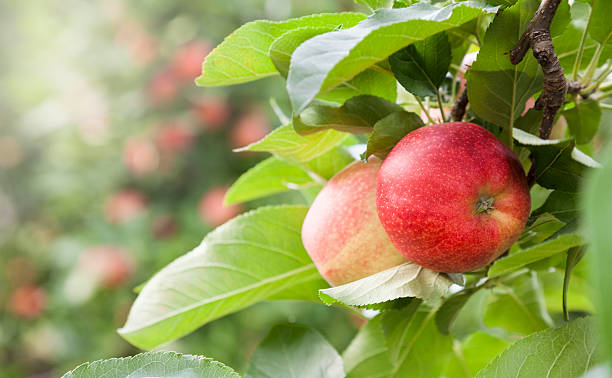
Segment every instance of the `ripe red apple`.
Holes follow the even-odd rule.
[[[136,190],[123,190],[114,194],[106,200],[104,207],[104,213],[108,222],[112,224],[122,224],[140,215],[146,210],[147,200],[144,194]]]
[[[159,166],[160,159],[158,151],[155,145],[148,138],[136,137],[131,137],[125,142],[123,154],[125,164],[132,173],[136,175],[143,175],[155,171]]]
[[[176,121],[174,122],[170,122],[159,126],[155,139],[158,147],[161,151],[172,153],[178,153],[187,150],[192,144],[194,140],[194,134],[187,126],[180,122]]]
[[[167,104],[177,96],[179,88],[178,79],[172,71],[167,69],[163,69],[155,73],[152,77],[148,87],[148,96],[152,104],[156,106]]]
[[[185,81],[192,81],[200,75],[202,70],[202,64],[208,54],[209,54],[213,47],[210,42],[203,40],[194,40],[178,48],[175,53],[171,64],[172,70],[178,79]]]
[[[228,188],[224,186],[220,186],[212,188],[203,195],[198,206],[198,211],[200,219],[206,224],[212,227],[215,227],[220,225],[239,214],[242,210],[241,206],[237,205],[224,205],[224,198]]]
[[[467,272],[486,266],[511,246],[521,234],[530,211],[530,201],[529,190],[523,168],[513,152],[482,127],[470,123],[457,122],[423,127],[408,134],[392,150],[383,163],[377,178],[377,209],[380,220],[391,240],[406,258],[424,267],[443,272]]]
[[[29,284],[16,288],[13,292],[10,298],[8,306],[9,311],[15,315],[22,318],[31,319],[35,318],[41,315],[45,308],[47,303],[47,295],[45,290],[39,286]]]
[[[207,97],[202,97],[194,101],[192,109],[196,118],[200,121],[203,129],[209,131],[214,131],[220,129],[222,125],[228,121],[231,115],[229,104],[226,99],[219,97],[215,97],[205,96]]]
[[[115,288],[120,286],[130,278],[135,268],[135,264],[132,258],[127,251],[120,247],[112,245],[100,245],[91,247],[81,254],[79,258],[79,269],[84,272],[87,272],[88,276],[101,283],[104,288]]]
[[[302,227],[302,240],[306,250],[321,274],[331,285],[340,285],[360,279],[405,262],[404,258],[392,244],[379,221],[376,211],[376,177],[382,161],[372,156],[367,162],[355,162],[336,174],[324,187],[315,199],[307,214]]]

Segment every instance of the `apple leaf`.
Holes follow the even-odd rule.
[[[517,65],[511,64],[507,54],[512,48],[529,23],[538,7],[540,1],[534,0],[525,0],[517,3],[497,15],[487,31],[477,59],[467,72],[467,84],[468,96],[471,108],[480,118],[499,126],[506,130],[513,127],[515,121],[523,111],[527,99],[542,88],[542,74],[539,66],[532,54],[527,54],[521,63]]]
[[[473,288],[472,288],[463,290],[453,295],[446,299],[436,314],[435,321],[439,331],[444,335],[448,335],[452,326],[458,315],[472,295],[478,290]]]
[[[295,114],[301,113],[305,108],[318,94],[326,92],[381,61],[400,49],[412,43],[460,25],[476,18],[484,12],[494,13],[498,8],[474,1],[467,1],[438,8],[429,4],[419,3],[407,8],[393,9],[381,9],[354,27],[323,34],[310,39],[298,47],[293,54],[287,82],[287,88]]]
[[[353,306],[363,306],[381,303],[398,298],[411,297],[426,299],[436,299],[443,296],[453,282],[444,274],[427,269],[413,263],[408,262],[356,281],[327,289],[320,290],[319,295],[322,301],[329,305],[338,302]]]
[[[512,333],[526,335],[552,326],[552,321],[546,310],[542,289],[540,285],[535,272],[529,272],[514,279],[506,285],[499,285],[494,288],[491,295],[486,298],[485,303],[484,324],[488,327],[501,327]]]
[[[244,378],[266,378],[279,377],[308,378],[345,377],[343,362],[337,351],[316,331],[304,326],[295,324],[280,324],[271,329],[269,333],[253,353],[246,373]]]
[[[274,75],[278,73],[268,54],[269,48],[276,39],[288,31],[302,27],[321,27],[334,28],[339,26],[348,27],[355,25],[366,17],[360,13],[345,13],[312,15],[280,22],[264,21],[254,21],[243,25],[229,36],[207,56],[204,62],[202,75],[196,79],[196,84],[203,86],[219,86],[243,83]]]
[[[582,198],[584,210],[584,229],[588,236],[590,243],[590,256],[592,260],[590,267],[592,275],[593,289],[603,341],[607,347],[608,357],[612,357],[612,303],[609,298],[609,292],[612,285],[612,276],[609,271],[609,267],[612,266],[612,255],[609,250],[612,243],[612,233],[610,229],[612,209],[612,201],[610,201],[610,188],[612,188],[612,147],[608,146],[604,155],[604,165],[603,169],[595,171],[590,178],[586,181],[585,194]]]
[[[575,234],[562,234],[555,238],[543,242],[525,249],[519,250],[505,257],[496,260],[489,270],[488,276],[491,278],[501,276],[512,272],[534,262],[548,258],[562,252],[566,251],[570,248],[585,244],[585,239],[579,235]]]
[[[301,226],[307,211],[306,206],[276,206],[260,208],[235,218],[207,235],[201,244],[192,251],[170,263],[147,282],[132,306],[125,325],[118,332],[128,341],[141,348],[151,348],[182,336],[211,321],[265,299],[312,299],[317,290],[327,286],[320,276],[301,243]]]
[[[298,133],[303,135],[324,130],[331,129],[354,133],[369,133],[377,122],[381,119],[394,112],[403,112],[402,107],[396,104],[379,97],[368,95],[363,95],[351,98],[344,103],[341,107],[337,107],[325,104],[314,104],[305,109],[300,115],[294,117],[293,122],[294,128]]]
[[[371,10],[375,10],[381,8],[391,8],[393,5],[394,1],[392,0],[354,0],[355,2],[356,3],[365,5],[371,9]]]
[[[335,27],[326,26],[318,27],[306,26],[291,30],[290,30],[280,36],[270,45],[269,54],[272,61],[279,73],[286,78],[290,67],[291,56],[296,48],[305,41],[317,35],[332,31]]]
[[[581,180],[589,168],[597,168],[601,165],[590,157],[579,150],[575,148],[575,143],[573,139],[555,140],[547,140],[541,139],[520,129],[514,128],[513,133],[514,138],[518,143],[518,145],[528,148],[535,157],[536,165],[535,176],[536,174],[536,182],[543,187],[551,189],[556,189],[567,192],[577,192],[579,188]]]
[[[538,217],[546,213],[553,215],[556,218],[563,222],[568,223],[574,220],[578,217],[579,210],[577,205],[578,195],[577,193],[569,193],[556,190],[551,192],[542,206],[532,212],[531,217]]]
[[[393,368],[389,357],[382,324],[382,316],[379,315],[368,321],[366,325],[362,327],[343,353],[344,367],[348,377],[356,378],[361,377],[389,377]]]
[[[375,155],[383,160],[394,146],[405,136],[410,132],[415,130],[420,127],[425,126],[420,117],[414,113],[402,111],[392,113],[381,119],[375,123],[373,131],[367,143],[366,158],[371,155]]]
[[[451,47],[446,32],[441,32],[423,40],[414,43],[398,51],[389,57],[389,62],[393,72],[398,81],[408,92],[421,97],[436,96],[439,88],[443,82],[449,69],[452,57],[451,52]]]
[[[610,22],[609,18],[612,13],[612,4],[610,1],[602,0],[594,0],[592,3],[592,13],[589,26],[589,35],[596,41],[603,45],[612,44],[612,25]]]
[[[285,125],[276,129],[259,141],[239,149],[236,151],[261,151],[270,152],[284,160],[295,163],[300,163],[308,161],[317,157],[332,149],[347,139],[348,134],[334,130],[327,130],[323,132],[310,135],[302,136],[295,132],[292,125]]]
[[[454,355],[449,363],[444,375],[446,377],[470,377],[474,376],[492,360],[505,350],[511,342],[484,332],[475,332],[462,341]]]
[[[577,144],[584,144],[589,142],[596,134],[601,120],[601,110],[598,102],[591,99],[587,99],[577,104],[571,109],[563,111],[562,114],[567,121],[571,134],[575,139]]]
[[[542,331],[523,338],[512,345],[481,370],[476,377],[481,378],[497,376],[499,372],[512,372],[512,377],[579,377],[591,367],[602,362],[601,354],[598,349],[599,340],[593,319],[589,317],[575,320],[561,327]]]
[[[221,363],[201,356],[187,355],[171,352],[151,352],[139,354],[129,357],[107,359],[83,364],[63,375],[62,378],[130,377],[158,377],[163,378],[202,377],[237,378],[241,377],[235,371]]]

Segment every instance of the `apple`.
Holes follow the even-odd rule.
[[[155,138],[157,147],[162,151],[172,153],[178,153],[187,150],[192,144],[194,140],[194,134],[187,126],[180,122],[174,121],[159,126]]]
[[[148,97],[152,104],[157,106],[166,104],[173,100],[177,96],[179,89],[178,79],[172,71],[167,69],[162,69],[154,74],[151,79],[148,86]]]
[[[207,97],[202,97],[195,100],[192,106],[192,110],[196,118],[201,124],[203,129],[209,131],[215,131],[220,129],[222,125],[228,121],[231,115],[231,111],[227,100],[221,97],[217,97],[205,96]]]
[[[321,275],[332,285],[340,285],[363,278],[407,261],[393,245],[382,227],[376,212],[376,179],[381,163],[380,159],[372,157],[366,162],[354,162],[331,178],[316,197],[305,218],[301,232],[302,240],[305,248]]]
[[[230,143],[232,148],[242,147],[258,141],[267,135],[271,130],[270,121],[264,111],[256,108],[249,111],[240,117],[234,126],[229,136],[230,138]]]
[[[125,143],[123,153],[124,162],[131,172],[136,175],[142,175],[150,173],[156,170],[159,166],[160,159],[158,151],[152,141],[147,138],[139,137],[130,137]]]
[[[8,307],[10,312],[19,317],[27,319],[33,319],[41,315],[47,304],[47,293],[43,288],[37,285],[28,284],[19,287],[14,290],[9,300]]]
[[[436,271],[454,273],[471,271],[484,267],[502,254],[515,242],[522,232],[530,212],[530,195],[524,171],[516,155],[489,132],[475,123],[455,122],[423,127],[408,134],[394,147],[384,161],[377,176],[377,211],[383,226],[393,243],[406,258],[415,263]]]
[[[209,54],[213,47],[210,42],[203,40],[194,40],[178,48],[175,53],[171,63],[171,68],[176,77],[181,80],[191,82],[201,74],[202,70],[202,64],[208,54]]]
[[[118,192],[110,196],[106,201],[104,207],[104,213],[108,222],[112,224],[123,224],[142,214],[146,210],[147,204],[147,200],[144,194],[140,191],[127,189]]]
[[[112,245],[97,245],[89,248],[80,255],[78,265],[80,271],[85,272],[92,278],[101,283],[103,287],[111,289],[119,287],[131,277],[135,267],[134,261],[127,251],[120,247]]]
[[[217,186],[219,187],[214,187],[209,190],[202,196],[198,206],[198,211],[200,219],[209,226],[215,227],[220,225],[239,214],[242,210],[241,206],[237,205],[224,205],[224,198],[228,188],[224,186]]]

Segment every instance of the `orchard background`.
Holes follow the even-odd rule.
[[[306,376],[440,376],[451,377],[494,376],[606,376],[606,344],[612,344],[609,258],[612,183],[610,147],[612,30],[606,18],[612,16],[612,8],[606,0],[561,1],[549,31],[571,91],[562,99],[550,138],[540,129],[543,111],[532,109],[546,79],[531,51],[514,66],[508,54],[533,19],[539,0],[440,1],[386,0],[333,1],[209,0],[202,2],[163,3],[0,2],[0,46],[4,53],[0,78],[0,377],[58,376],[84,362],[133,355],[80,366],[70,376],[127,375],[139,369],[149,376],[208,375],[284,376],[292,372]],[[464,119],[483,126],[516,152],[532,182],[532,212],[524,233],[508,253],[487,268],[464,274],[445,275],[408,264],[332,289],[314,269],[298,235],[307,208],[326,181],[352,161],[376,155],[382,158],[409,131],[453,117],[466,83],[469,103]]]

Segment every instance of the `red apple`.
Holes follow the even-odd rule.
[[[185,81],[192,81],[200,75],[202,70],[202,63],[213,47],[209,41],[197,40],[188,43],[178,48],[176,51],[171,64],[172,70],[178,79]]]
[[[264,112],[258,109],[254,109],[241,116],[230,133],[230,143],[233,148],[242,147],[258,141],[268,134],[271,130],[270,121]]]
[[[47,303],[47,295],[45,290],[39,286],[29,284],[16,288],[10,297],[8,310],[18,317],[29,319],[35,318],[41,315],[45,308]]]
[[[140,137],[132,137],[125,142],[123,154],[125,164],[132,173],[136,175],[143,175],[155,171],[159,166],[160,159],[158,151],[155,145],[149,139]]]
[[[156,143],[159,149],[165,152],[176,153],[187,150],[192,144],[194,139],[194,134],[188,127],[180,122],[170,122],[160,126],[156,135]]]
[[[131,256],[121,247],[110,245],[99,245],[87,249],[79,258],[79,269],[87,273],[91,277],[101,283],[104,288],[115,288],[120,286],[130,278],[134,270],[135,264]]]
[[[135,190],[123,190],[114,194],[106,200],[104,208],[104,213],[108,222],[112,224],[122,224],[142,214],[146,210],[147,200],[142,192]]]
[[[315,199],[307,214],[302,227],[302,240],[306,250],[321,274],[331,285],[339,285],[360,279],[405,262],[404,258],[390,241],[381,224],[376,213],[376,175],[382,163],[379,159],[372,157],[366,162],[355,162],[345,168],[333,177],[324,187]]]
[[[423,127],[408,134],[392,150],[383,163],[377,178],[377,209],[380,220],[391,240],[406,258],[424,267],[443,272],[466,272],[484,267],[502,254],[515,242],[522,232],[530,211],[530,201],[529,190],[523,168],[513,152],[482,127],[470,123],[456,122]]]
[[[192,108],[195,116],[201,124],[204,130],[214,131],[220,129],[222,125],[228,121],[231,115],[229,104],[224,98],[216,97],[207,97],[198,98],[194,103]]]
[[[151,79],[148,90],[148,96],[153,105],[162,105],[168,103],[176,97],[178,93],[178,82],[174,73],[166,68],[155,73]]]
[[[206,224],[212,227],[219,226],[240,213],[243,209],[238,205],[224,205],[224,198],[228,188],[224,186],[212,188],[203,195],[199,203],[198,210],[200,219]]]

